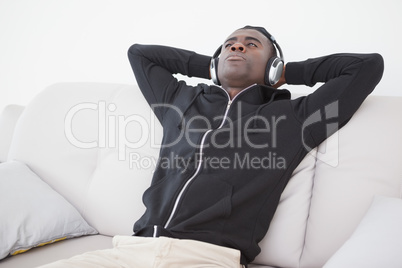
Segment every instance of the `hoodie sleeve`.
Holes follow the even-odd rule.
[[[137,82],[143,94],[151,107],[156,104],[160,105],[171,104],[180,91],[186,84],[182,81],[178,81],[173,75],[179,73],[191,77],[196,77],[209,79],[209,66],[211,57],[198,54],[194,52],[186,50],[171,47],[155,45],[147,45],[133,44],[128,51],[128,57]],[[154,111],[159,120],[163,120],[163,108]]]
[[[303,133],[310,136],[309,147],[315,147],[347,123],[360,106],[365,99],[374,89],[381,79],[383,74],[384,64],[382,56],[378,54],[336,54],[332,55],[311,59],[301,62],[294,62],[286,64],[286,80],[288,84],[299,84],[312,86],[319,82],[325,83],[311,94],[292,101],[293,108],[296,116],[302,124]]]

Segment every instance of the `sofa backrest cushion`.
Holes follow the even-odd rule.
[[[143,214],[142,194],[150,184],[163,132],[137,86],[99,83],[63,83],[50,86],[37,96],[24,110],[15,129],[8,158],[23,162],[78,209],[88,223],[104,235],[131,235],[133,223]],[[284,192],[269,231],[260,244],[263,252],[256,258],[255,263],[279,267],[321,267],[352,233],[368,208],[374,195],[383,195],[397,197],[401,195],[401,179],[402,169],[399,163],[402,156],[402,126],[397,117],[401,112],[402,98],[370,96],[346,126],[332,136],[304,159],[295,172]]]
[[[23,106],[11,104],[5,107],[0,115],[0,162],[4,162],[7,161],[7,158],[14,131],[14,129],[18,119],[22,112],[24,108]]]
[[[140,119],[152,115],[137,87],[125,85],[96,83],[61,83],[50,86],[35,97],[25,109],[16,128],[9,155],[9,159],[14,159],[26,163],[32,170],[76,207],[90,225],[96,228],[100,233],[109,235],[120,234],[132,234],[132,226],[135,220],[143,211],[141,194],[150,182],[153,166],[147,168],[137,167],[130,168],[130,148],[126,148],[127,144],[117,143],[119,135],[131,142],[130,146],[134,147],[136,139],[142,135],[138,127],[142,126],[137,122],[145,123]],[[148,149],[146,144],[135,151],[140,154],[144,153],[149,158],[156,159],[157,149]]]
[[[324,143],[318,147],[318,151],[327,152],[319,157],[316,164],[314,185],[307,227],[306,239],[302,257],[300,267],[322,267],[325,263],[343,244],[352,234],[366,213],[376,195],[402,198],[402,121],[398,118],[402,113],[402,97],[369,96],[347,125],[341,129]]]
[[[162,129],[136,85],[129,85],[86,83],[61,83],[50,86],[37,96],[26,108],[19,121],[10,151],[10,158],[26,163],[30,168],[78,209],[89,224],[105,235],[131,235],[134,222],[141,216],[145,208],[142,202],[142,194],[150,184],[159,150],[159,144],[162,137]],[[257,263],[281,266],[294,266],[299,262],[303,248],[305,233],[314,175],[315,160],[314,151],[298,168],[282,197],[281,202],[268,234],[260,244],[263,253],[255,259]]]

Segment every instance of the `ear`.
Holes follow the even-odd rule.
[[[210,75],[212,80],[214,84],[219,85],[220,85],[220,82],[218,76],[218,66],[219,58],[213,58],[211,59],[210,68]]]
[[[220,46],[215,52],[211,60],[210,67],[210,75],[213,82],[217,85],[221,85],[218,76],[218,66],[220,51],[221,53],[222,46]]]
[[[268,61],[265,72],[265,76],[264,78],[265,84],[271,86],[276,84],[279,80],[282,74],[284,64],[282,59],[277,57],[271,57]]]

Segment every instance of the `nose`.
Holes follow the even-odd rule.
[[[241,43],[236,43],[234,44],[230,47],[231,51],[236,52],[234,51],[239,51],[243,53],[246,51],[246,47]]]

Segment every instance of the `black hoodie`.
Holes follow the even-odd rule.
[[[241,264],[250,263],[260,251],[258,244],[264,237],[277,207],[280,197],[294,170],[310,150],[318,145],[346,123],[381,79],[383,71],[383,58],[377,54],[338,54],[296,62],[286,63],[286,83],[312,86],[318,82],[325,83],[310,95],[291,100],[289,91],[276,89],[263,85],[252,85],[230,100],[228,93],[221,87],[202,84],[190,86],[172,76],[177,73],[192,77],[209,78],[209,66],[211,58],[194,52],[170,47],[134,44],[128,51],[128,56],[140,89],[162,125],[164,133],[158,164],[150,187],[142,196],[147,212],[134,224],[134,234],[140,236],[165,236],[182,239],[193,239],[240,250],[242,255]]]

